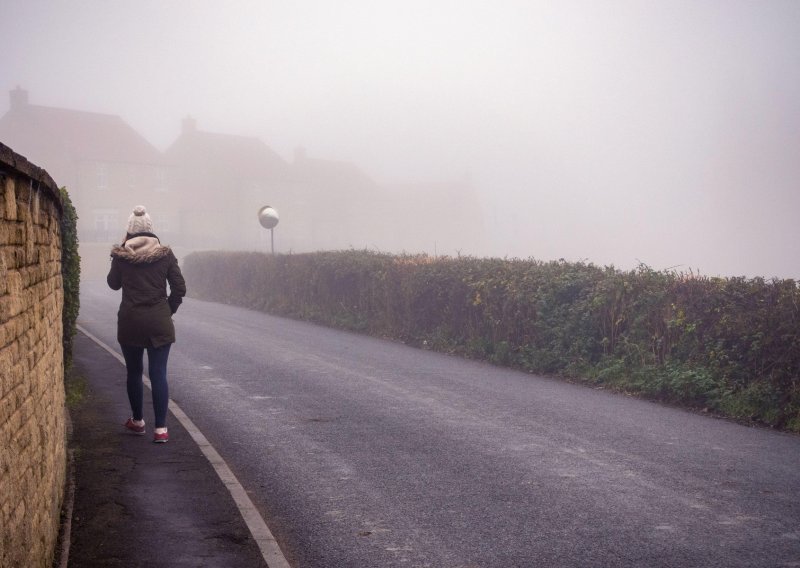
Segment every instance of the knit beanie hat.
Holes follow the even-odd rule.
[[[129,217],[127,227],[127,233],[131,234],[143,232],[153,232],[153,226],[152,221],[144,206],[138,205],[133,209],[133,213]]]

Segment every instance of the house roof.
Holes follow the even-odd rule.
[[[164,162],[160,152],[120,117],[113,115],[27,104],[26,96],[21,103],[12,104],[11,108],[0,120],[0,138],[19,152],[38,162],[45,164],[54,157],[67,155],[74,160],[93,160],[111,162],[156,164]]]
[[[200,131],[195,128],[193,119],[185,120],[181,134],[165,153],[165,159],[179,165],[191,164],[193,168],[204,168],[208,174],[210,169],[222,171],[227,175],[234,171],[239,178],[254,179],[287,179],[289,168],[287,162],[258,138]]]
[[[352,162],[338,161],[306,157],[304,150],[297,150],[291,168],[293,180],[309,182],[322,180],[328,183],[341,184],[354,184],[360,186],[372,186],[376,183]]]

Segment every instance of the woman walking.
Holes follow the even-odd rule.
[[[146,432],[143,414],[143,354],[147,350],[149,375],[151,383],[154,413],[154,442],[165,443],[169,439],[166,422],[169,395],[167,379],[167,363],[171,344],[175,342],[175,333],[172,316],[177,310],[186,292],[186,286],[175,256],[170,248],[162,245],[153,231],[153,224],[144,206],[136,206],[129,218],[126,235],[121,245],[115,245],[111,252],[111,268],[107,277],[108,285],[114,290],[122,289],[122,297],[118,315],[118,339],[125,359],[127,372],[127,389],[132,415],[123,426],[128,430],[141,436]]]

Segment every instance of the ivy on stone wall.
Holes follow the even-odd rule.
[[[78,216],[66,189],[62,187],[60,191],[63,204],[63,215],[60,223],[62,239],[62,274],[64,293],[64,303],[62,316],[63,328],[64,366],[66,371],[71,365],[73,340],[76,331],[76,325],[80,304],[79,297],[80,275],[80,258],[78,250],[77,220]]]

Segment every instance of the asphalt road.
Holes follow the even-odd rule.
[[[665,567],[800,567],[800,437],[742,425],[626,397],[229,306],[187,299],[175,317],[178,341],[170,355],[170,395],[196,423],[230,465],[260,510],[292,564],[299,567]],[[114,347],[118,294],[99,284],[83,283],[80,324]]]

